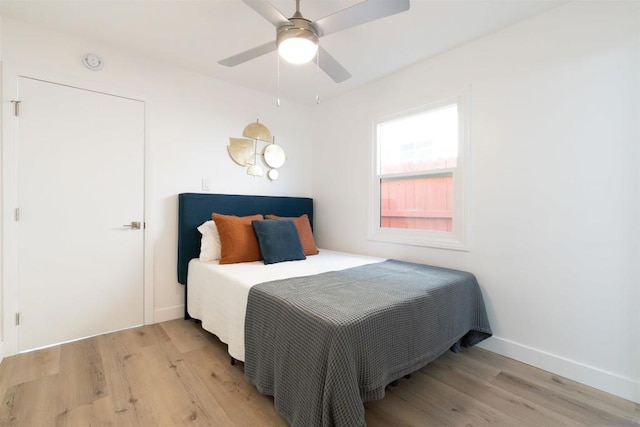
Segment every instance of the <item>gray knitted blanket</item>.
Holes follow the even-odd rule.
[[[293,426],[365,426],[363,401],[382,399],[387,384],[421,368],[453,346],[470,346],[492,335],[477,280],[470,273],[392,260],[379,263],[311,276],[267,282],[252,287],[249,294],[245,323],[245,378],[262,393],[274,396],[275,409]]]

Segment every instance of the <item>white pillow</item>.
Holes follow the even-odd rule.
[[[199,260],[206,262],[219,260],[221,256],[221,245],[218,230],[213,220],[208,220],[197,228],[202,235]]]

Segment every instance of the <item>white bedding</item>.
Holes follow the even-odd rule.
[[[305,260],[264,265],[262,261],[246,263],[219,265],[218,262],[203,262],[198,259],[193,259],[189,262],[188,275],[188,312],[191,317],[201,320],[204,329],[216,335],[223,342],[228,344],[228,353],[237,360],[244,361],[244,323],[249,289],[259,283],[287,278],[304,276],[345,269],[383,261],[384,259],[321,249],[318,255],[310,256]]]

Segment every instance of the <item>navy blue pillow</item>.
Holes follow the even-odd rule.
[[[302,247],[296,227],[292,220],[262,220],[252,222],[253,228],[256,234],[261,254],[263,258],[264,264],[271,264],[285,261],[300,260],[306,259]]]

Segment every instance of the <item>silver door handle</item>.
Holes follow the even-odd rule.
[[[130,228],[134,230],[137,230],[141,228],[141,223],[139,222],[135,222],[133,221],[129,224],[122,225],[124,226],[122,227],[129,228]]]

